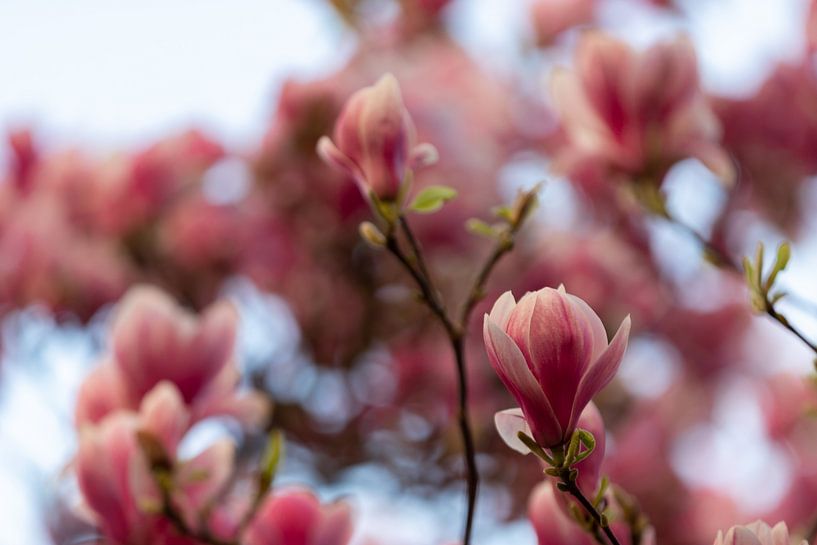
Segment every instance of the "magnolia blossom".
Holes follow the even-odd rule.
[[[334,142],[327,137],[322,137],[317,144],[318,152],[325,161],[344,171],[356,180],[365,194],[374,193],[380,200],[393,200],[397,198],[404,178],[409,169],[424,166],[436,162],[436,150],[429,144],[415,145],[415,127],[403,103],[398,82],[394,76],[386,74],[375,85],[358,90],[346,103],[335,125]]]
[[[613,378],[624,355],[630,328],[629,315],[622,323],[612,341],[608,344],[607,334],[600,319],[584,301],[560,289],[546,288],[524,295],[517,304],[511,292],[504,293],[484,319],[484,340],[489,359],[502,382],[519,403],[521,413],[537,443],[546,448],[558,447],[569,440],[583,411],[593,396]]]
[[[120,411],[110,415],[99,424],[85,426],[81,429],[79,450],[75,463],[78,482],[86,508],[93,521],[110,541],[119,544],[135,545],[159,543],[183,543],[169,522],[156,514],[161,508],[162,497],[151,473],[150,463],[139,440],[140,434],[148,437],[172,467],[173,483],[172,500],[189,526],[194,529],[199,523],[201,511],[221,492],[232,471],[234,448],[231,440],[218,441],[195,457],[184,461],[176,459],[176,450],[188,426],[190,419],[177,388],[164,381],[145,397],[138,412]]]
[[[246,545],[345,545],[350,541],[352,530],[352,518],[350,506],[344,502],[322,504],[309,490],[297,489],[288,489],[275,494],[267,498],[257,512],[245,535]]]
[[[154,287],[138,286],[131,289],[120,304],[112,329],[113,352],[87,379],[81,388],[76,410],[76,425],[100,422],[106,415],[117,409],[136,409],[147,394],[163,381],[173,384],[191,413],[191,423],[213,415],[229,415],[246,424],[260,423],[269,411],[268,402],[259,394],[237,392],[240,376],[233,359],[237,322],[237,316],[231,305],[225,302],[216,302],[198,317],[181,308],[167,295]]]
[[[796,545],[796,541],[790,541],[789,532],[785,522],[779,522],[774,527],[770,527],[767,523],[759,520],[744,526],[734,526],[725,533],[719,531],[713,545]],[[802,540],[801,545],[808,545],[807,540]]]
[[[600,32],[592,31],[583,35],[576,52],[574,70],[556,70],[552,82],[552,92],[555,106],[560,116],[567,143],[557,159],[561,167],[568,172],[584,162],[598,163],[614,173],[630,178],[651,178],[660,182],[666,172],[675,162],[690,157],[697,158],[725,182],[731,182],[736,174],[732,162],[719,144],[720,126],[700,88],[694,51],[691,43],[685,38],[655,45],[643,52],[637,52],[625,43]]]

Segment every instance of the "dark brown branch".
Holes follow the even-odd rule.
[[[574,480],[570,479],[569,475],[570,471],[567,470],[561,474],[561,481],[557,484],[560,490],[568,493],[574,497],[599,528],[601,528],[611,545],[621,545],[607,522],[594,506],[584,495],[579,488]]]

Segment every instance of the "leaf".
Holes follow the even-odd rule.
[[[470,232],[474,234],[491,238],[495,237],[497,233],[495,227],[477,218],[471,218],[466,221],[466,229]]]
[[[743,266],[746,278],[746,282],[748,287],[754,291],[756,287],[754,283],[755,277],[754,267],[751,261],[748,257],[743,257]]]
[[[451,200],[456,197],[457,191],[450,187],[438,185],[433,185],[422,190],[415,198],[409,207],[412,211],[426,214],[435,212],[441,208],[446,202]]]
[[[776,265],[781,271],[784,270],[788,263],[791,255],[791,250],[789,242],[784,242],[779,245],[777,253],[777,261]]]
[[[778,274],[785,269],[790,259],[791,253],[789,242],[783,242],[778,246],[776,259],[772,269],[769,274],[765,284],[765,290],[768,292],[773,286]]]
[[[763,277],[764,246],[762,242],[759,242],[757,246],[756,252],[755,263],[755,284],[758,288],[762,288],[763,284],[762,275]]]
[[[264,454],[261,461],[258,479],[258,497],[263,496],[270,488],[284,453],[284,443],[283,434],[278,430],[274,430],[270,434]]]
[[[512,224],[514,222],[514,218],[515,214],[511,207],[504,205],[495,207],[492,211],[496,217],[505,221]]]

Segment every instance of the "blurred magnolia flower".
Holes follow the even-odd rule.
[[[693,45],[685,37],[657,44],[642,52],[637,52],[624,42],[598,31],[588,31],[582,38],[577,47],[574,70],[557,69],[552,78],[552,94],[566,137],[566,144],[558,156],[558,168],[568,172],[585,162],[596,162],[614,174],[622,175],[632,180],[650,180],[659,184],[668,169],[675,163],[689,157],[697,158],[725,183],[731,183],[736,175],[732,161],[719,144],[720,126],[700,87]]]
[[[763,521],[758,520],[748,525],[742,526],[734,526],[728,530],[724,535],[720,530],[714,542],[714,545],[788,545],[790,544],[795,545],[796,541],[792,542],[785,522],[779,522],[773,527],[771,527]],[[802,545],[808,545],[807,540],[802,540]]]
[[[592,20],[595,6],[595,0],[538,0],[531,5],[530,12],[530,18],[532,23],[537,45],[546,46],[550,44],[557,35],[573,27]]]
[[[317,148],[319,154],[326,162],[345,172],[356,180],[366,195],[372,193],[382,200],[393,200],[397,198],[407,170],[428,165],[436,161],[436,149],[429,144],[415,144],[415,127],[403,103],[398,82],[392,74],[385,74],[375,85],[358,90],[346,103],[336,123],[333,141],[324,136],[318,141]]]
[[[256,425],[268,415],[268,402],[259,394],[238,392],[240,375],[233,359],[237,321],[237,314],[228,302],[215,302],[198,317],[181,308],[164,292],[148,286],[136,286],[129,291],[120,303],[111,332],[113,353],[105,362],[92,372],[81,387],[76,410],[76,426],[98,422],[115,409],[135,409],[149,392],[164,381],[173,385],[191,414],[191,424],[208,416],[229,415],[248,425]]]
[[[201,514],[223,488],[232,472],[234,447],[230,440],[217,441],[194,458],[187,460],[176,460],[176,450],[188,426],[190,417],[175,386],[163,381],[143,399],[139,412],[120,411],[110,415],[98,425],[87,425],[81,430],[79,450],[75,463],[78,482],[87,513],[112,543],[134,545],[158,543],[176,543],[180,538],[171,524],[160,515],[163,498],[151,472],[155,457],[172,472],[172,502],[189,528],[196,528],[200,524]]]
[[[352,532],[352,515],[350,506],[344,502],[322,504],[316,496],[308,490],[295,488],[283,490],[268,497],[256,513],[244,536],[246,545],[345,545],[349,542]]]
[[[545,449],[562,445],[569,440],[585,407],[596,393],[609,383],[617,371],[625,351],[630,328],[630,317],[625,318],[612,341],[608,344],[607,334],[600,319],[584,301],[560,289],[546,288],[524,295],[517,304],[511,292],[502,295],[484,319],[484,340],[489,359],[502,382],[519,403],[521,412],[534,440]],[[504,427],[512,413],[500,413],[498,423]]]

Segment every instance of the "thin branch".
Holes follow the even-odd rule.
[[[713,264],[719,268],[741,276],[743,275],[743,269],[736,261],[723,250],[709,240],[692,227],[678,220],[668,213],[664,213],[664,218],[671,223],[684,230],[687,234],[696,239],[703,248]],[[778,323],[794,335],[812,351],[817,355],[817,345],[806,338],[804,334],[775,309],[773,303],[767,299],[766,302],[766,315]]]
[[[479,483],[479,477],[476,459],[476,451],[468,413],[468,385],[465,346],[465,341],[469,319],[474,308],[484,295],[485,284],[494,268],[501,258],[513,248],[513,237],[535,205],[537,188],[520,194],[506,219],[508,226],[504,231],[498,233],[497,245],[479,271],[469,292],[456,322],[450,316],[433,282],[420,245],[404,215],[398,214],[395,221],[388,221],[388,230],[385,236],[385,246],[398,260],[412,277],[420,290],[423,300],[445,329],[455,358],[458,381],[458,425],[463,444],[463,453],[466,469],[467,491],[467,510],[462,545],[470,545]],[[396,228],[402,230],[403,235],[411,250],[411,254],[406,254],[401,247],[395,232]]]
[[[607,522],[590,501],[586,498],[577,485],[575,481],[569,478],[569,469],[561,474],[561,480],[559,483],[559,489],[570,494],[577,499],[581,506],[591,517],[598,527],[600,527],[609,540],[611,545],[621,545]]]
[[[410,258],[403,252],[393,232],[387,234],[386,247],[398,260],[409,273],[417,284],[427,305],[445,329],[455,357],[458,379],[458,424],[464,447],[463,454],[466,467],[467,493],[467,506],[465,526],[463,536],[463,545],[469,545],[473,526],[479,479],[474,441],[467,410],[468,404],[468,395],[467,374],[464,349],[464,330],[453,323],[441,302],[427,272],[422,255],[422,250],[413,235],[407,222],[401,216],[400,224],[414,253],[415,267]]]

